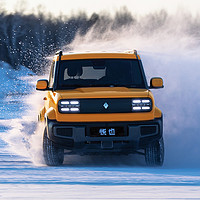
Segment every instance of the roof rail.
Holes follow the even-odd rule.
[[[125,51],[125,53],[134,54],[137,56],[137,50],[127,50],[129,51]]]
[[[54,54],[59,56],[59,61],[61,61],[61,56],[63,55],[62,50],[60,50],[58,51]]]
[[[137,50],[135,50],[133,51],[136,56],[137,56]]]
[[[63,54],[62,50],[60,50],[56,52],[55,55],[59,55],[60,58]]]

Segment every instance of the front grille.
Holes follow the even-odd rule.
[[[59,136],[68,137],[72,137],[73,131],[73,129],[71,128],[56,128],[56,134]]]
[[[80,99],[80,113],[128,113],[132,112],[132,99],[128,98],[122,98],[124,99],[118,98],[111,98],[107,99],[103,98],[104,99]]]
[[[156,134],[157,132],[157,130],[158,126],[156,125],[149,125],[145,126],[141,126],[140,128],[141,134],[143,136]]]

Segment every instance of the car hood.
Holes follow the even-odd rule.
[[[148,97],[149,95],[149,90],[145,89],[140,89],[121,87],[94,87],[90,88],[79,88],[71,90],[60,90],[55,92],[58,99],[70,99],[89,98],[124,98],[143,97]]]

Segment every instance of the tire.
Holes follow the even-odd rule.
[[[146,147],[145,152],[145,159],[147,166],[162,166],[164,161],[164,145],[163,138],[160,139],[160,140],[155,143],[151,144],[150,146]]]
[[[45,162],[48,166],[58,166],[63,164],[64,158],[64,149],[57,147],[47,136],[47,131],[45,127],[43,138],[43,154]]]

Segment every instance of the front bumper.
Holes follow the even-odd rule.
[[[65,123],[47,119],[47,131],[49,139],[53,141],[57,145],[61,146],[65,149],[69,150],[68,152],[72,154],[101,154],[112,153],[128,154],[136,152],[138,150],[143,149],[147,146],[161,138],[163,134],[163,129],[162,118],[158,118],[150,121],[138,122],[108,122],[92,123],[94,122],[86,123]],[[123,128],[123,135],[117,136],[97,136],[91,135],[91,129],[96,127],[119,127]]]

